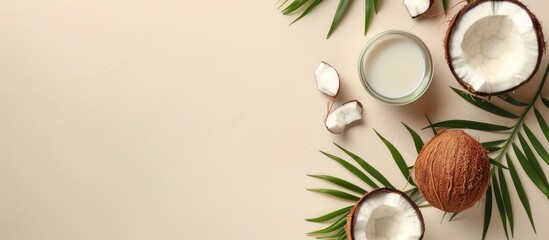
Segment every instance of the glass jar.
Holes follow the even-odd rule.
[[[358,65],[360,78],[362,83],[365,88],[374,98],[393,105],[402,105],[410,103],[418,99],[426,91],[432,80],[434,69],[432,59],[429,51],[427,47],[421,39],[415,35],[405,31],[397,30],[390,30],[381,33],[373,37],[366,45],[361,52]]]

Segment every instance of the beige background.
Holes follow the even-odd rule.
[[[275,1],[190,1],[186,0],[130,1],[76,1],[62,0],[36,1],[2,0],[0,4],[0,225],[0,240],[43,239],[310,239],[304,233],[322,226],[303,221],[348,203],[309,192],[305,188],[331,186],[326,183],[306,177],[309,172],[331,174],[358,182],[338,165],[322,156],[318,149],[340,154],[331,142],[337,142],[366,158],[399,187],[406,186],[389,153],[372,131],[373,127],[397,146],[410,164],[416,156],[412,142],[400,123],[404,122],[418,130],[426,125],[424,113],[436,121],[454,118],[469,118],[504,124],[509,122],[477,110],[458,98],[447,86],[457,86],[444,62],[442,45],[448,18],[433,17],[411,20],[400,1],[384,1],[368,35],[363,37],[363,1],[356,1],[330,40],[324,40],[338,1],[326,1],[307,17],[292,26],[287,26],[296,16],[284,16],[276,10]],[[431,48],[436,70],[434,81],[426,94],[415,103],[401,107],[386,106],[370,97],[359,83],[356,66],[358,55],[364,44],[375,34],[391,28],[408,30],[420,36]],[[343,81],[339,102],[357,98],[365,104],[364,120],[350,128],[345,135],[335,136],[325,130],[322,120],[328,99],[316,90],[312,72],[320,60],[328,61],[338,69]],[[442,213],[434,209],[423,209],[427,227],[425,239],[481,239],[483,204],[462,214],[454,223],[441,222]],[[518,199],[513,193],[516,224],[515,239],[549,239],[549,203],[532,183],[525,183],[537,223],[538,235],[533,233]],[[547,1],[527,0],[528,4],[543,22],[549,22]],[[499,216],[494,212],[488,239],[504,239]],[[532,82],[517,92],[517,98],[527,100],[541,78],[539,73]],[[482,140],[493,139],[498,135],[469,132]],[[442,9],[437,0],[430,14],[438,14]],[[420,131],[425,140],[431,137],[430,131]],[[548,62],[545,57],[540,73]]]

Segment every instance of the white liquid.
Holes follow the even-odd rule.
[[[426,66],[424,57],[418,45],[410,40],[396,37],[383,40],[376,44],[372,50],[371,49],[366,57],[364,69],[366,79],[372,90],[378,94],[387,98],[401,98],[411,94],[417,89],[424,78]]]

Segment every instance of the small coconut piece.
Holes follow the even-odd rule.
[[[329,64],[325,62],[321,61],[317,68],[316,68],[314,72],[318,90],[331,97],[336,97],[339,91],[340,81],[339,75],[335,68]]]
[[[445,54],[447,62],[454,77],[465,89],[474,94],[486,96],[492,96],[511,91],[519,87],[531,79],[538,70],[545,47],[544,36],[539,22],[534,14],[522,3],[516,0],[478,0],[465,5],[455,16],[451,22],[445,38]]]
[[[362,119],[362,111],[363,105],[357,100],[353,100],[345,103],[328,114],[325,121],[325,125],[327,129],[331,132],[335,134],[339,134],[343,132],[346,126],[355,121]]]
[[[435,0],[403,0],[403,2],[411,17],[415,18],[421,15],[427,11],[433,4]]]
[[[346,232],[348,240],[383,240],[394,239],[419,240],[423,238],[425,228],[422,214],[417,205],[404,193],[395,189],[385,188],[381,188],[370,192],[360,199],[351,210],[347,218]]]
[[[488,185],[490,177],[490,165],[488,156],[486,150],[478,141],[461,130],[445,130],[434,137],[422,148],[415,163],[414,169],[415,181],[420,191],[427,201],[433,206],[447,212],[460,212],[469,208],[479,201],[484,194]]]

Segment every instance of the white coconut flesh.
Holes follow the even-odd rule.
[[[430,8],[432,4],[431,0],[403,0],[403,3],[412,18],[416,17],[424,13]]]
[[[318,89],[322,92],[329,96],[333,97],[337,95],[339,89],[340,81],[339,76],[335,68],[328,64],[324,62],[320,62],[314,73],[316,80]]]
[[[362,203],[357,212],[355,218],[354,228],[352,231],[354,240],[405,240],[420,239],[423,234],[423,228],[422,217],[418,215],[418,210],[412,206],[408,200],[398,193],[392,192],[382,192],[372,196]]]
[[[343,132],[346,126],[355,121],[362,119],[362,104],[356,100],[353,100],[342,105],[330,113],[328,115],[325,121],[325,125],[330,132],[338,134]]]
[[[538,38],[532,19],[525,9],[510,1],[486,1],[470,9],[458,20],[451,36],[448,49],[455,76],[459,79],[473,91],[487,94],[503,92],[518,86],[530,78],[537,69],[537,64],[539,55]]]

